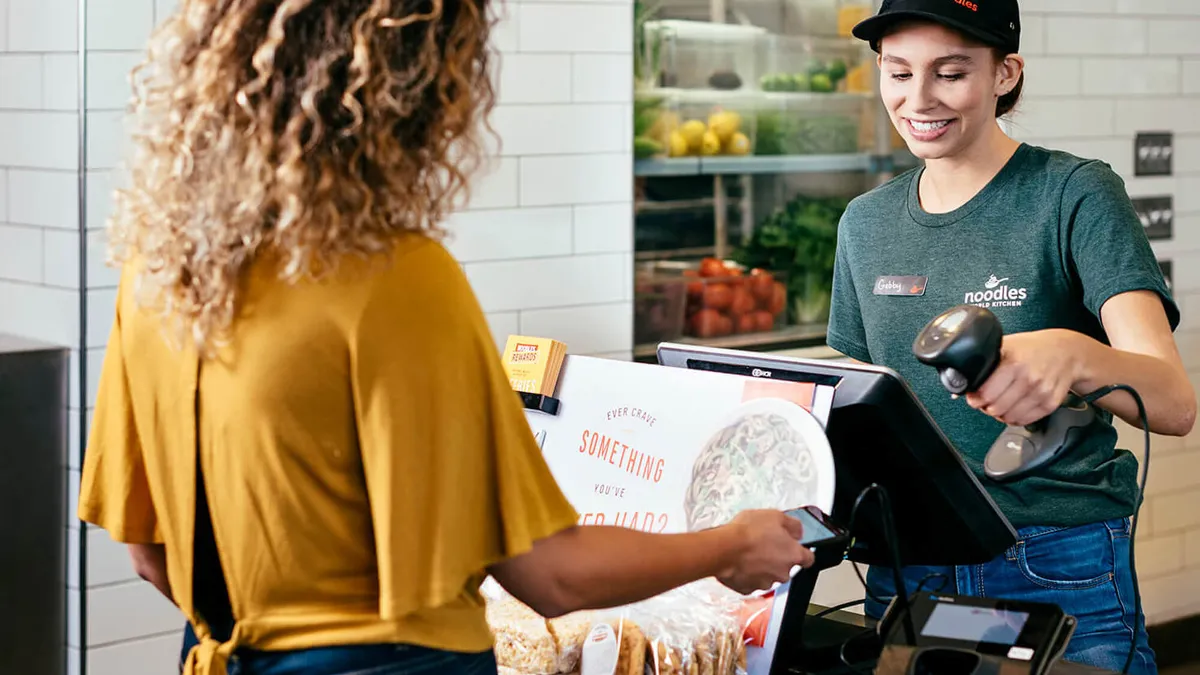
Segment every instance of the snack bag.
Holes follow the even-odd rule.
[[[592,612],[579,612],[552,619],[546,619],[511,595],[493,581],[480,588],[487,604],[487,620],[495,638],[495,655],[502,675],[565,675],[579,671],[582,649],[592,622]]]
[[[558,673],[559,652],[555,641],[544,618],[513,597],[506,595],[487,603],[487,620],[494,636],[494,649],[498,666],[525,675],[552,675]]]
[[[593,624],[595,612],[578,612],[548,620],[547,625],[555,641],[558,653],[556,673],[570,673],[579,671],[583,649]]]
[[[646,637],[637,623],[629,617],[627,611],[620,611],[613,614],[598,615],[591,625],[582,649],[580,665],[580,675],[643,675],[647,649]]]

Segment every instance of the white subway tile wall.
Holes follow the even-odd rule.
[[[0,51],[6,51],[8,48],[8,0],[0,0]]]
[[[8,0],[6,50],[10,52],[73,52],[78,50],[77,0]]]
[[[530,332],[565,340],[574,352],[629,359],[632,347],[631,259],[633,242],[631,158],[631,0],[508,2],[496,28],[498,105],[491,123],[499,138],[498,151],[472,185],[470,202],[446,224],[451,236],[447,243],[475,287],[498,346],[513,332]],[[89,4],[86,220],[88,229],[86,406],[92,406],[111,315],[117,273],[104,266],[104,226],[125,141],[120,113],[129,96],[128,71],[138,62],[147,32],[175,6],[171,0],[94,0]],[[87,647],[71,642],[71,663],[86,657],[90,674],[160,673],[177,659],[180,616],[131,573],[124,549],[98,530],[88,529]],[[24,177],[30,195],[71,195],[70,199],[7,201],[34,227],[77,228],[75,173],[29,172],[29,168],[76,168],[65,154],[35,163],[6,163],[32,174]],[[76,62],[57,55],[41,57],[38,100],[48,109],[75,111],[76,85],[64,86],[63,80],[75,77]],[[76,259],[60,240],[38,239],[38,255],[0,266],[0,275],[27,276]],[[60,284],[75,279],[64,272],[37,279],[40,284]],[[0,153],[6,139],[0,117]],[[80,564],[77,547],[72,545],[75,569]],[[581,39],[577,26],[590,26]]]
[[[1193,0],[1023,0],[1027,26],[1036,22],[1044,25],[1045,55],[1027,59],[1028,96],[1011,125],[1018,138],[1108,162],[1124,179],[1132,196],[1171,194],[1175,200],[1174,238],[1152,243],[1160,259],[1171,259],[1175,293],[1184,314],[1176,339],[1194,383],[1200,384],[1200,219],[1200,91],[1200,41],[1193,39],[1200,24],[1200,3]],[[1187,438],[1153,437],[1147,496],[1137,539],[1137,562],[1148,620],[1153,624],[1200,612],[1200,459],[1200,427]],[[1161,130],[1175,132],[1174,176],[1167,178],[1135,178],[1132,147],[1137,132]],[[1142,457],[1142,432],[1122,423],[1119,427],[1121,446]]]
[[[574,352],[629,358],[632,329],[632,188],[629,143],[632,0],[510,0],[497,27],[499,106],[493,121],[501,136],[500,153],[473,186],[471,203],[451,220],[451,247],[476,289],[498,344],[511,332],[531,332],[565,340]],[[1010,125],[1017,137],[1107,161],[1126,178],[1133,195],[1171,191],[1177,199],[1176,237],[1154,245],[1161,256],[1174,260],[1175,288],[1185,316],[1177,338],[1194,380],[1200,381],[1200,224],[1200,46],[1193,38],[1200,13],[1196,0],[1024,0],[1024,52],[1029,58],[1027,99]],[[77,32],[75,0],[0,0],[0,208],[0,330],[78,346],[80,282],[73,268],[78,256]],[[103,226],[124,141],[120,111],[130,94],[126,79],[151,28],[175,8],[175,0],[91,0],[88,23],[88,277],[86,401],[92,400],[110,314],[116,273],[103,267]],[[179,615],[132,575],[122,549],[99,530],[88,530],[89,556],[82,564],[74,535],[69,537],[72,569],[87,565],[87,647],[81,647],[77,630],[68,655],[73,673],[85,657],[94,675],[164,672],[178,656]],[[1200,611],[1200,481],[1199,430],[1187,439],[1156,438],[1149,494],[1138,539],[1140,570],[1148,615],[1153,623]],[[1133,179],[1133,135],[1140,130],[1172,130],[1176,135],[1176,178]],[[1139,451],[1140,434],[1122,425],[1122,445]],[[71,447],[67,462],[78,469],[77,446]],[[79,473],[70,472],[73,509]],[[75,620],[82,604],[76,595],[70,605]],[[63,531],[77,532],[70,516]]]

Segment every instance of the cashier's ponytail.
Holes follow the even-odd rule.
[[[999,97],[996,106],[996,118],[999,119],[1011,113],[1016,107],[1020,99],[1022,94],[1025,76],[1023,70],[1014,88],[1009,92]],[[1001,50],[996,50],[995,54],[998,62],[1002,63],[1008,54]]]

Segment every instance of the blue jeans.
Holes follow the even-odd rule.
[[[1130,667],[1130,674],[1156,675],[1155,655],[1148,644],[1143,615],[1134,616],[1134,591],[1136,582],[1129,557],[1130,525],[1126,518],[1072,528],[1032,527],[1019,529],[1017,543],[996,559],[981,565],[949,567],[908,567],[902,571],[907,593],[913,593],[924,578],[923,589],[965,595],[1053,603],[1078,620],[1076,630],[1063,659],[1119,673],[1123,668],[1136,632],[1137,649]],[[876,597],[889,602],[896,592],[891,569],[872,566],[867,575],[867,586]],[[879,620],[886,606],[868,597],[865,607],[866,616]]]
[[[350,645],[275,652],[239,650],[230,661],[227,668],[229,675],[497,675],[497,666],[493,651],[478,653],[458,653],[407,645],[380,644],[376,645]],[[188,625],[185,630],[181,659],[186,659],[188,653],[197,641],[192,627]]]

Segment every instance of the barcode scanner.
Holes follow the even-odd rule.
[[[960,305],[943,312],[927,324],[914,341],[913,354],[920,362],[935,368],[944,387],[952,394],[960,395],[976,391],[992,374],[1000,362],[1003,329],[998,318],[988,309],[972,305]],[[1073,445],[1084,429],[1098,418],[1094,407],[1076,395],[1070,393],[1062,406],[1046,417],[1026,426],[1008,426],[993,443],[985,457],[984,468],[986,476],[999,481],[1012,480],[1042,467],[1064,455]]]

